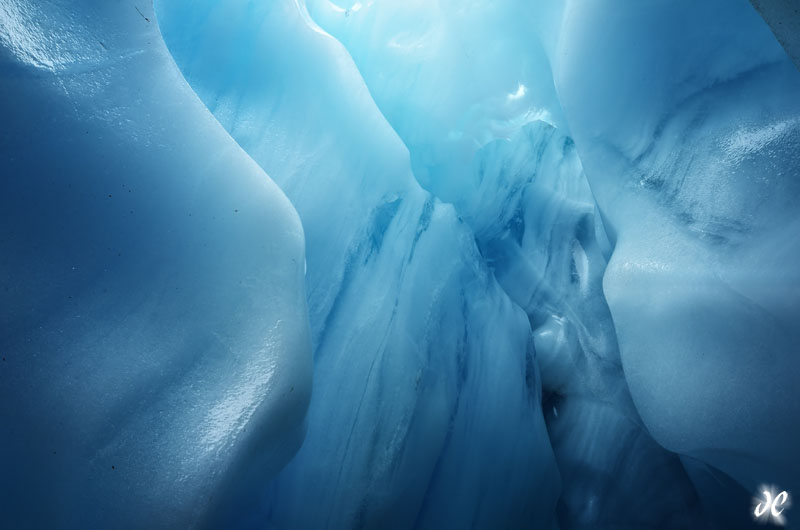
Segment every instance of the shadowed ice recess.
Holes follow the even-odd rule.
[[[748,0],[552,1],[499,0],[178,0],[132,1],[0,0],[0,314],[0,527],[19,528],[459,529],[746,528],[752,525],[751,498],[763,483],[800,493],[800,267],[800,72]]]

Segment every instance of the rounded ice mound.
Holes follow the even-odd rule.
[[[610,2],[568,2],[563,11],[542,20],[542,34],[551,55],[556,87],[591,186],[616,246],[604,279],[604,288],[617,330],[622,361],[635,403],[652,435],[667,448],[720,468],[752,492],[760,482],[780,484],[783,489],[800,488],[800,468],[795,449],[800,443],[800,403],[795,399],[800,363],[797,322],[800,317],[800,288],[797,202],[800,188],[800,75],[762,20],[746,1],[712,1],[700,4],[683,1],[629,3],[622,9]]]
[[[311,355],[304,287],[304,236],[298,217],[281,191],[226,133],[186,84],[163,44],[150,3],[81,3],[17,0],[0,3],[0,168],[0,239],[3,249],[0,265],[0,417],[4,426],[0,438],[0,495],[4,524],[10,527],[175,528],[202,524],[208,515],[231,508],[226,485],[236,481],[238,493],[249,491],[248,483],[263,484],[288,461],[302,441],[311,380]]]

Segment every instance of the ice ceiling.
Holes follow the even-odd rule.
[[[268,528],[272,529],[733,528],[750,525],[750,499],[762,482],[800,493],[800,213],[800,72],[748,0],[561,1],[483,0],[176,0],[136,1],[0,0],[0,420],[0,525],[15,528]]]

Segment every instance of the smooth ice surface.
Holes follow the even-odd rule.
[[[300,212],[308,241],[308,293],[315,352],[315,383],[309,415],[309,429],[302,450],[265,493],[260,514],[253,515],[253,527],[267,521],[279,528],[407,528],[551,526],[560,484],[541,412],[540,389],[528,319],[500,288],[481,259],[470,228],[458,219],[454,210],[420,189],[410,170],[408,152],[373,103],[356,68],[340,44],[320,30],[295,3],[160,1],[159,18],[167,43],[190,82],[231,134],[279,183]]]
[[[753,492],[759,483],[777,483],[788,489],[800,487],[800,469],[796,449],[800,444],[800,402],[797,398],[800,282],[797,206],[800,190],[800,74],[748,1],[630,3],[623,10],[614,2],[568,2],[539,22],[559,96],[594,194],[615,246],[604,280],[604,289],[615,322],[625,374],[638,410],[656,440],[669,449],[719,467]]]
[[[545,411],[554,450],[564,481],[558,517],[562,525],[595,527],[622,523],[679,527],[703,524],[693,489],[679,459],[654,443],[640,421],[624,381],[613,322],[603,294],[602,281],[611,248],[582,167],[574,140],[568,136],[542,47],[530,31],[534,15],[527,3],[441,2],[412,3],[385,1],[367,4],[356,10],[338,9],[327,2],[309,2],[311,15],[348,47],[379,106],[408,146],[414,162],[434,156],[437,161],[414,173],[426,188],[452,202],[461,217],[473,229],[481,255],[509,297],[529,315],[545,396]],[[398,48],[399,37],[416,45]],[[641,463],[628,473],[627,464],[634,459]],[[611,479],[625,473],[624,481]],[[569,428],[581,424],[579,433]],[[570,437],[558,434],[570,429]]]
[[[228,502],[227,492],[241,498],[280,469],[301,444],[311,383],[310,344],[303,275],[304,237],[295,211],[278,188],[222,129],[181,77],[160,37],[151,7],[147,4],[4,1],[0,1],[0,222],[0,355],[0,526],[7,528],[178,528],[191,527]]]
[[[540,119],[563,126],[564,122],[549,71],[547,57],[530,28],[525,2],[514,0],[500,2],[445,0],[380,1],[352,2],[345,0],[307,0],[308,10],[314,21],[344,44],[356,63],[378,106],[409,149],[415,176],[425,188],[448,202],[463,194],[477,149],[497,138],[509,138],[527,123]]]
[[[559,1],[485,0],[159,0],[154,11],[148,3],[0,0],[0,107],[6,127],[0,130],[0,297],[0,419],[0,512],[15,526],[119,527],[330,528],[736,528],[750,525],[750,497],[761,483],[800,490],[798,373],[800,134],[800,73],[748,0]]]
[[[564,524],[602,524],[639,517],[640,524],[681,526],[703,524],[685,466],[706,507],[722,495],[739,495],[764,480],[793,485],[798,475],[789,447],[796,444],[796,404],[788,390],[797,368],[790,325],[796,305],[790,236],[798,222],[790,210],[796,171],[796,70],[747,2],[693,8],[663,1],[641,6],[459,2],[372,2],[341,5],[319,0],[299,9],[312,29],[318,25],[345,45],[370,91],[353,85],[348,92],[372,98],[409,150],[413,175],[425,189],[451,204],[474,235],[481,257],[510,299],[529,315],[546,394],[546,410],[557,460],[565,478],[560,517]],[[236,75],[219,75],[219,41],[214,41],[215,53],[191,52],[191,37],[172,45],[180,64],[205,101],[240,143],[273,174],[266,122],[264,106],[279,109],[274,95],[250,107],[230,79],[253,81],[253,71],[266,76],[273,66],[250,67],[234,50]],[[706,464],[732,475],[740,486],[706,486]],[[239,50],[298,49],[291,39],[272,47],[245,39],[240,33]],[[303,191],[291,192],[301,171],[294,167],[291,181],[276,177],[298,205]],[[617,476],[634,460],[637,468],[611,486],[602,473]],[[301,454],[289,471],[315,465]],[[338,93],[333,114],[338,114],[350,99]],[[309,233],[313,214],[297,206]],[[558,435],[569,425],[583,426],[570,438]],[[318,380],[332,378],[331,372],[318,367]],[[685,456],[683,462],[654,443],[662,445]],[[321,84],[303,76],[312,84],[317,103]],[[349,161],[363,156],[339,148]],[[351,87],[334,74],[332,86]],[[649,192],[657,197],[651,206],[641,200]],[[616,446],[593,440],[631,440]],[[207,73],[195,61],[206,55]],[[186,17],[202,27],[206,17]],[[223,7],[207,18],[221,20]],[[557,135],[542,120],[561,129]],[[765,357],[779,361],[766,368]],[[325,65],[313,75],[326,76]],[[635,496],[644,504],[625,502]]]

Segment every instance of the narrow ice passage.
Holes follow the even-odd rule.
[[[0,417],[9,428],[0,436],[0,512],[12,527],[186,527],[298,529],[739,528],[751,525],[750,498],[763,483],[800,493],[800,354],[800,239],[800,71],[748,0],[561,1],[410,0],[174,0],[99,2],[0,0],[0,168],[1,314]]]

